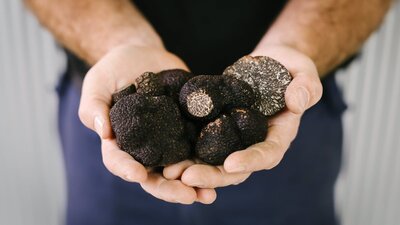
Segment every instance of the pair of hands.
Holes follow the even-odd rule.
[[[269,120],[268,129],[268,134],[264,142],[258,143],[243,150],[232,153],[221,166],[202,165],[189,160],[165,167],[162,174],[147,169],[125,152],[119,149],[113,136],[109,118],[111,95],[115,92],[134,82],[137,76],[146,71],[158,71],[175,68],[188,69],[184,62],[174,55],[160,48],[132,45],[123,45],[113,49],[91,68],[84,79],[79,114],[80,118],[85,125],[97,132],[101,139],[103,162],[109,171],[127,181],[139,183],[144,190],[154,196],[165,201],[186,204],[191,204],[196,201],[206,204],[214,202],[216,198],[215,188],[241,183],[249,177],[252,172],[273,168],[280,162],[297,133],[301,117],[304,111],[316,103],[322,95],[322,88],[316,67],[312,61],[305,55],[287,46],[266,46],[262,49],[256,49],[251,55],[264,55],[272,57],[286,66],[293,76],[293,80],[286,90],[285,97],[287,108]]]

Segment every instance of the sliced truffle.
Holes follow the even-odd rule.
[[[178,101],[179,99],[179,94],[182,87],[186,82],[194,76],[193,74],[187,71],[180,69],[172,69],[170,70],[165,70],[158,73],[159,77],[160,75],[161,82],[164,87],[166,95],[173,98],[174,100]]]
[[[256,110],[242,108],[238,108],[230,111],[230,115],[235,122],[237,126],[240,131],[240,136],[241,142],[244,148],[246,148],[251,145],[264,141],[266,137],[267,133],[267,117],[258,111]]]
[[[117,102],[111,109],[110,114],[111,125],[116,137],[117,143],[120,148],[130,154],[139,162],[146,166],[161,166],[178,162],[188,158],[190,154],[190,144],[185,135],[185,127],[178,108],[172,99],[166,96],[148,96],[140,94],[131,94]]]
[[[226,68],[223,74],[227,76],[232,76],[249,84],[252,88],[256,97],[254,105],[252,107],[267,116],[272,115],[276,113],[285,107],[285,100],[284,95],[287,87],[291,81],[292,77],[287,69],[279,62],[271,58],[264,56],[258,56],[254,57],[250,56],[244,56],[232,65]]]
[[[215,121],[211,122],[202,129],[199,137],[196,144],[195,149],[196,156],[201,160],[209,164],[214,165],[221,165],[224,161],[228,155],[235,151],[240,150],[242,147],[240,140],[240,135],[236,125],[233,119],[226,115],[221,115],[223,116],[218,117]]]
[[[165,91],[164,87],[160,78],[157,74],[150,72],[145,72],[136,79],[137,91],[137,93],[141,94],[145,94],[151,96],[157,96],[164,95]]]
[[[136,92],[136,88],[134,84],[132,84],[127,87],[117,92],[112,95],[112,105],[113,105],[117,102],[124,97],[125,97]]]
[[[254,102],[254,95],[250,86],[245,82],[232,77],[216,75],[200,75],[202,76],[197,76],[189,80],[182,88],[180,94],[180,103],[182,107],[188,114],[197,119],[208,120],[215,118],[221,111],[236,107],[250,107]]]
[[[223,80],[221,76],[211,75],[201,75],[193,78],[186,82],[182,88],[180,92],[180,102],[181,106],[186,113],[193,118],[201,119],[206,120],[211,119],[217,116],[222,108],[224,104],[224,99],[221,92],[218,88],[223,84]]]

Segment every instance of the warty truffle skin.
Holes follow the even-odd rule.
[[[235,78],[231,76],[226,76],[222,75],[223,81],[223,86],[221,87],[224,99],[225,99],[224,106],[225,109],[229,109],[239,107],[251,107],[251,106],[255,101],[255,96],[253,91],[250,85],[249,85],[245,82]]]
[[[258,111],[257,110],[241,108],[238,108],[231,110],[229,114],[235,122],[240,132],[240,136],[241,142],[244,148],[246,148],[253,144],[258,143],[264,141],[267,135],[268,125],[267,117]]]
[[[127,87],[117,92],[112,95],[112,106],[121,99],[127,96],[136,92],[136,88],[134,84],[132,84]]]
[[[274,115],[285,107],[285,92],[287,87],[291,81],[292,77],[288,70],[279,62],[269,57],[263,56],[258,56],[254,57],[250,56],[244,56],[232,65],[226,68],[223,74],[227,76],[232,76],[249,84],[252,88],[256,97],[254,105],[252,107],[267,116]]]
[[[171,97],[178,102],[179,98],[179,94],[182,87],[188,80],[194,77],[195,76],[191,73],[187,71],[180,69],[169,69],[171,70],[166,70],[162,71],[157,74],[160,78],[161,82],[164,87],[165,91],[165,94],[170,97]]]
[[[180,101],[181,107],[187,114],[193,118],[205,121],[207,120],[214,119],[220,112],[236,107],[250,107],[254,102],[254,94],[250,86],[245,82],[232,77],[217,75],[200,75],[189,80],[182,88],[180,94]]]
[[[233,119],[226,115],[222,115],[215,120],[209,123],[202,129],[197,141],[195,148],[196,157],[205,162],[212,165],[219,165],[223,164],[224,160],[233,152],[242,149],[239,132]]]
[[[195,76],[191,73],[181,69],[172,69],[170,70],[165,70],[158,73],[146,72],[139,76],[136,80],[137,93],[153,96],[158,96],[165,95],[171,97],[178,102],[180,88],[191,78]]]
[[[136,85],[137,93],[152,96],[160,96],[165,94],[165,90],[160,77],[156,74],[151,72],[146,72],[136,78]]]
[[[127,96],[118,101],[111,109],[110,114],[111,125],[115,135],[119,147],[145,166],[153,167],[171,164],[187,159],[190,155],[190,144],[185,135],[185,127],[178,108],[172,99],[166,96],[147,96],[135,93]]]
[[[242,108],[236,108],[238,109],[233,109],[228,113],[222,115],[215,120],[206,125],[202,130],[196,144],[195,149],[196,156],[203,161],[212,165],[221,165],[230,154],[234,152],[248,147],[249,146],[265,140],[267,133],[267,117],[255,110]]]

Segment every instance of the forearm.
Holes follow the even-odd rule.
[[[369,35],[378,27],[390,5],[391,0],[327,0],[323,1],[319,0],[291,0],[263,38],[255,50],[255,52],[261,52],[267,49],[269,45],[281,44],[292,47],[309,56],[315,63],[318,69],[320,76],[322,77],[356,52]]]
[[[151,26],[134,6],[127,0],[24,0],[30,9],[35,13],[41,23],[51,31],[59,42],[90,64],[94,64],[111,49],[116,46],[130,43],[140,45],[152,45],[158,47],[162,47],[162,41]]]

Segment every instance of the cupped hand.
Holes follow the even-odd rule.
[[[213,188],[226,186],[241,183],[250,176],[252,172],[271,169],[279,164],[294,138],[296,137],[302,114],[309,108],[318,102],[322,95],[322,87],[316,67],[312,60],[302,53],[292,48],[285,46],[265,46],[261,49],[257,49],[250,55],[255,56],[268,56],[282,63],[290,72],[293,78],[285,93],[286,108],[271,118],[268,123],[268,133],[265,141],[253,145],[243,150],[235,152],[229,155],[222,166],[213,166],[201,164],[178,164],[164,171],[164,176],[172,179],[177,171],[183,171],[181,178],[182,182],[189,186],[208,188]]]
[[[190,204],[196,201],[208,204],[213,202],[216,197],[215,189],[205,189],[190,187],[181,182],[178,178],[174,179],[166,179],[162,174],[148,170],[141,164],[135,160],[127,153],[119,149],[113,136],[109,116],[112,94],[133,83],[138,76],[147,71],[158,72],[162,70],[177,68],[188,70],[184,62],[174,55],[161,48],[144,46],[130,45],[124,45],[115,48],[108,53],[92,67],[86,75],[83,83],[81,99],[79,110],[79,116],[84,125],[93,130],[100,136],[101,140],[102,157],[104,164],[109,171],[127,181],[140,183],[143,189],[152,195],[160,199],[170,202],[175,202],[185,204]]]

